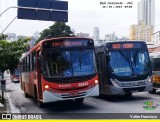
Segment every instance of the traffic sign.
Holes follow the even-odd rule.
[[[38,20],[55,21],[67,22],[68,20],[68,2],[66,1],[47,0],[18,0],[18,14],[17,18],[20,19],[25,19]]]

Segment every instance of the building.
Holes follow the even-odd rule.
[[[89,38],[89,34],[88,33],[84,33],[80,32],[81,33],[76,33],[76,37],[78,37]]]
[[[37,30],[34,34],[33,32],[33,37],[32,35],[31,39],[29,43],[31,49],[35,44],[38,39],[39,39],[40,35]]]
[[[153,34],[152,35],[152,43],[156,44],[160,44],[160,31],[156,32]]]
[[[116,37],[115,32],[114,32],[110,34],[106,34],[105,37],[105,41],[117,41],[117,35]]]
[[[131,25],[130,28],[130,40],[143,40],[149,42],[151,42],[152,38],[152,35],[154,31],[153,28],[154,27],[150,25],[146,25],[145,22],[146,21],[142,21],[137,25]]]
[[[17,39],[23,39],[27,37],[23,35],[19,35],[18,37],[17,35]]]
[[[150,25],[154,26],[155,24],[155,0],[141,0],[138,4],[138,23],[141,23],[139,22],[144,21],[146,25]]]
[[[76,36],[75,35],[75,30],[73,29],[71,29],[72,33],[72,35]]]
[[[156,44],[151,42],[149,43],[147,43],[147,45],[149,53],[151,53],[160,52],[160,44],[156,43]]]
[[[93,37],[94,41],[99,41],[100,40],[99,35],[99,28],[98,27],[94,27],[93,30]]]
[[[7,37],[6,40],[10,41],[10,42],[18,40],[17,39],[17,37],[15,33],[7,33]]]

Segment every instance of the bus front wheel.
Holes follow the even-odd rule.
[[[84,98],[78,98],[74,100],[77,102],[75,103],[82,104],[84,100]]]
[[[44,107],[44,103],[43,102],[39,100],[36,88],[36,86],[34,90],[35,94],[35,99],[38,107],[43,108]]]
[[[26,92],[25,87],[24,85],[24,94],[25,98],[29,98],[29,94]]]
[[[44,103],[39,100],[37,100],[37,103],[38,107],[43,108],[44,107]]]
[[[156,93],[156,89],[153,88],[152,91],[149,91],[150,94],[155,94]]]
[[[29,98],[28,92],[27,94],[24,90],[24,94],[25,98]]]

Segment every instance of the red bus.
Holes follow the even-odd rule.
[[[78,103],[83,103],[85,97],[92,96],[98,96],[99,94],[98,76],[97,72],[95,56],[94,43],[92,39],[88,38],[67,37],[63,38],[54,38],[43,40],[37,44],[24,55],[20,60],[20,65],[21,69],[20,80],[22,90],[24,90],[25,97],[31,96],[36,98],[38,106],[40,107],[44,105],[44,103],[73,99]]]

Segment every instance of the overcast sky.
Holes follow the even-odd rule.
[[[129,26],[132,24],[137,24],[137,11],[138,13],[137,3],[141,0],[68,0],[69,8],[68,22],[66,24],[76,31],[76,33],[80,32],[89,33],[91,37],[92,35],[93,37],[93,28],[95,27],[99,27],[100,31],[100,38],[104,40],[105,34],[106,34],[115,32],[118,37],[120,37],[124,36],[129,37]],[[9,32],[15,33],[19,35],[23,35],[30,36],[36,31],[40,32],[45,29],[47,28],[55,22],[44,21],[24,20],[16,19],[9,27],[4,33],[11,33]],[[16,15],[18,10],[14,9],[9,9],[0,19],[0,32],[5,28]],[[133,3],[132,8],[102,8],[102,5],[100,5],[100,2],[114,2],[112,1],[121,2],[131,2]],[[160,0],[155,0],[155,19],[156,31],[160,29],[160,13],[160,4]],[[0,12],[11,6],[17,6],[17,0],[0,0]]]

